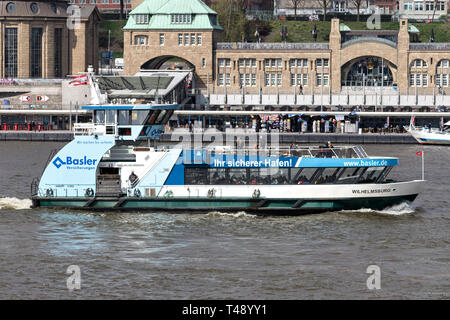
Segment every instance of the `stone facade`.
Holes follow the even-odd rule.
[[[100,18],[96,7],[81,8],[79,20],[79,28],[73,29],[68,28],[69,15],[67,13],[68,4],[64,1],[49,2],[45,1],[0,1],[0,78],[6,78],[11,76],[6,70],[6,57],[7,53],[5,29],[17,29],[17,35],[15,39],[17,46],[17,69],[14,78],[28,78],[33,77],[31,70],[32,66],[31,54],[32,28],[38,28],[42,29],[42,38],[38,46],[42,49],[38,56],[40,63],[40,78],[47,78],[64,77],[68,75],[75,75],[81,72],[86,72],[89,64],[98,69],[98,25]],[[60,74],[56,76],[55,65],[56,58],[55,45],[55,29],[61,29],[60,42]],[[32,4],[38,5],[36,14],[30,9]]]
[[[220,43],[220,30],[172,30],[168,28],[157,30],[124,30],[125,50],[125,73],[132,76],[141,68],[152,69],[160,67],[162,62],[171,57],[178,57],[188,62],[199,80],[196,84],[198,88],[207,88],[214,92],[240,92],[253,93],[262,92],[267,94],[301,92],[305,94],[316,93],[341,93],[354,87],[365,87],[359,90],[377,90],[376,87],[384,87],[383,92],[406,94],[437,94],[438,90],[446,92],[450,86],[450,43],[410,43],[407,19],[400,19],[398,31],[391,30],[341,31],[340,19],[332,19],[329,43]],[[378,79],[368,85],[367,78],[361,83],[349,83],[348,79],[356,65],[367,58],[378,62],[383,73],[378,72]],[[185,45],[184,38],[198,35],[202,36],[202,45]],[[136,37],[142,35],[148,37],[144,44],[137,44]],[[164,44],[160,44],[160,36],[164,34]]]

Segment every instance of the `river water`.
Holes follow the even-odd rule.
[[[404,204],[379,212],[368,210],[337,212],[291,217],[259,217],[242,212],[231,214],[216,212],[201,214],[155,212],[103,213],[63,210],[29,209],[30,183],[33,177],[40,176],[51,149],[63,147],[63,143],[25,142],[0,142],[0,299],[296,299],[448,299],[450,290],[449,215],[450,147],[407,145],[366,145],[365,149],[369,155],[394,156],[400,157],[400,166],[391,172],[391,177],[407,180],[421,178],[421,158],[415,152],[424,150],[427,187],[413,204]],[[79,290],[68,290],[67,281],[71,274],[66,273],[69,266],[79,267],[81,281]],[[369,290],[366,283],[373,272],[365,273],[371,264],[380,268],[380,289]]]

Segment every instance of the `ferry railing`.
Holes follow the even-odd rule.
[[[111,123],[100,124],[88,123],[74,123],[73,128],[74,135],[96,135],[94,134],[101,135],[116,135],[117,130],[116,125],[117,124]]]
[[[229,155],[254,156],[299,157],[326,158],[368,158],[368,156],[364,150],[359,146],[354,147],[344,147],[322,148],[262,148],[258,149],[246,148],[237,148],[221,149],[217,150],[213,149],[208,150],[209,153],[215,155]]]

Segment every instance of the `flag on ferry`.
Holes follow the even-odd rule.
[[[415,155],[419,156],[423,156],[423,152],[421,151],[419,151],[415,153],[417,154]]]
[[[69,83],[69,85],[75,86],[82,85],[87,85],[89,84],[89,80],[87,75],[83,75],[83,76],[74,77]]]
[[[415,127],[414,123],[415,121],[415,115],[413,115],[410,121],[410,126]]]

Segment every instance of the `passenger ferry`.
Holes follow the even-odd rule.
[[[416,127],[410,123],[410,127],[404,128],[415,138],[418,143],[423,144],[447,145],[450,145],[450,120],[444,124],[442,129],[437,128],[423,127]]]
[[[231,146],[191,149],[167,146],[159,147],[154,143],[164,131],[164,127],[179,105],[94,105],[82,107],[93,112],[93,123],[75,124],[74,139],[59,151],[51,155],[41,178],[32,182],[32,198],[34,207],[54,207],[94,209],[148,210],[243,211],[262,213],[271,212],[303,213],[307,212],[368,208],[378,210],[407,201],[414,201],[424,185],[424,180],[401,182],[388,179],[388,175],[399,162],[397,158],[368,156],[361,146],[325,148],[301,147],[294,149],[236,149]]]

